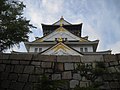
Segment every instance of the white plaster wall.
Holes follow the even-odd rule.
[[[35,45],[37,46],[32,46],[30,47],[29,52],[34,52],[35,50],[35,48],[42,48],[42,52],[43,51],[47,49],[53,45],[43,45],[45,46],[41,45],[42,46]],[[39,50],[38,51],[39,53]]]
[[[91,46],[85,46],[75,45],[71,45],[71,47],[78,51],[80,51],[80,48],[83,48],[83,52],[85,52],[85,48],[89,49],[88,50],[88,52],[93,52],[93,47]]]
[[[48,41],[54,41],[56,37],[57,38],[67,38],[68,41],[80,40],[80,38],[67,31],[57,32],[58,31],[55,32],[51,34],[50,34],[44,38],[43,39],[43,40]]]

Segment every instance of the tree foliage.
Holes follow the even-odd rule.
[[[24,6],[23,2],[11,0],[0,0],[0,52],[1,52],[9,48],[15,46],[13,45],[18,44],[23,41],[27,41],[28,39],[28,33],[31,33],[30,28],[33,28],[33,25],[29,23],[31,22],[28,19],[27,21],[25,17],[23,17],[23,9],[25,8],[25,4]]]

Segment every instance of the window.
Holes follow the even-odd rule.
[[[39,52],[43,51],[42,50],[42,48],[39,48]]]
[[[37,52],[38,50],[38,48],[36,48],[35,47],[34,52]]]
[[[65,41],[67,41],[67,38],[65,38]]]
[[[83,52],[83,48],[80,48],[80,52]]]
[[[85,48],[85,52],[88,52],[88,48]]]

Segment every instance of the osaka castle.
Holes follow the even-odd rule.
[[[37,39],[31,42],[24,42],[28,53],[38,53],[42,55],[77,55],[82,56],[86,54],[111,54],[111,50],[105,51],[97,51],[97,47],[98,47],[99,40],[91,41],[88,39],[88,36],[84,37],[81,36],[82,30],[82,23],[78,24],[72,24],[64,19],[65,18],[61,17],[60,20],[57,21],[51,25],[43,24],[42,25],[43,33],[43,37],[37,38],[35,38]]]

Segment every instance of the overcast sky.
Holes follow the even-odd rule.
[[[120,0],[20,0],[23,1],[26,6],[26,8],[24,11],[24,16],[31,21],[32,24],[38,28],[36,29],[32,29],[33,33],[29,35],[29,41],[33,41],[35,38],[33,37],[42,37],[42,32],[41,23],[47,24],[51,24],[55,22],[60,19],[61,16],[63,16],[65,20],[66,20],[69,22],[74,24],[83,23],[82,34],[82,36],[89,36],[89,40],[94,40],[98,39],[100,40],[97,51],[106,50],[112,50],[112,53],[119,53],[120,51]],[[23,43],[22,43],[19,50],[16,46],[16,48],[13,48],[13,50],[18,51],[26,51]]]

